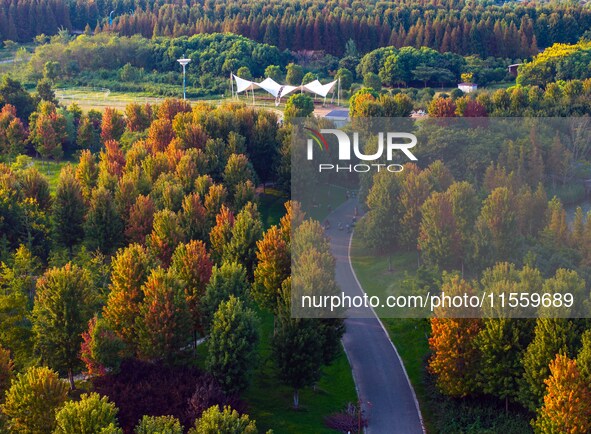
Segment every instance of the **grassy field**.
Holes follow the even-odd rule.
[[[377,312],[384,324],[401,357],[420,404],[422,414],[427,428],[431,426],[429,417],[431,413],[425,382],[424,369],[425,359],[428,354],[428,340],[429,325],[426,319],[400,318],[386,318],[386,312],[380,313],[379,308]],[[392,271],[389,271],[389,261],[387,257],[379,257],[365,250],[359,241],[354,237],[351,251],[352,263],[356,274],[364,290],[370,295],[377,295],[392,294],[400,287],[403,280],[414,275],[417,267],[416,254],[408,253],[394,254],[391,259]]]
[[[106,88],[88,87],[73,87],[71,88],[55,88],[56,99],[64,106],[68,106],[74,103],[78,104],[82,110],[87,111],[91,109],[102,110],[106,107],[116,108],[123,111],[129,103],[152,104],[157,104],[163,101],[166,97],[155,97],[146,93],[136,92],[114,92]],[[260,99],[255,101],[254,106],[258,108],[265,108],[281,114],[285,104],[281,104],[278,108],[272,101]],[[187,99],[191,102],[208,102],[215,105],[232,100],[229,98],[207,98],[205,99]],[[240,96],[238,100],[252,106],[252,100]],[[179,87],[179,97],[182,97],[182,89]]]
[[[76,165],[75,161],[61,161],[57,162],[53,161],[45,161],[38,159],[33,159],[33,166],[37,168],[37,170],[48,178],[50,189],[52,193],[54,192],[58,182],[60,172],[63,167],[68,164]]]

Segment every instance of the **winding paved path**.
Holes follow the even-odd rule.
[[[369,422],[366,432],[370,434],[423,434],[424,430],[417,400],[399,355],[382,325],[372,309],[349,309],[343,344],[350,362],[359,397],[363,403]],[[352,235],[345,230],[337,230],[338,221],[344,224],[351,222],[357,201],[352,198],[333,211],[328,217],[332,227],[327,232],[331,239],[332,251],[336,259],[336,279],[341,289],[348,295],[362,295],[363,291],[353,271],[349,256],[350,242]]]

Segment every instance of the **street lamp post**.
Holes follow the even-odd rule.
[[[182,65],[183,71],[183,99],[186,99],[186,73],[185,68],[187,64],[192,60],[188,58],[182,58],[176,60]]]

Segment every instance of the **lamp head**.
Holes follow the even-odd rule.
[[[190,64],[191,59],[187,58],[180,58],[182,59],[177,59],[177,60],[182,66],[186,66],[189,62]]]

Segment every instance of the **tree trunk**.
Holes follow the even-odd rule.
[[[299,390],[294,388],[293,399],[294,408],[297,409],[299,408]]]
[[[505,399],[505,409],[507,415],[509,411],[509,405],[508,396],[506,396]]]
[[[393,271],[392,262],[392,256],[390,253],[388,256],[388,271],[391,272]]]
[[[76,389],[75,385],[73,372],[72,369],[68,369],[68,379],[70,386],[70,390],[72,390],[72,391]]]

